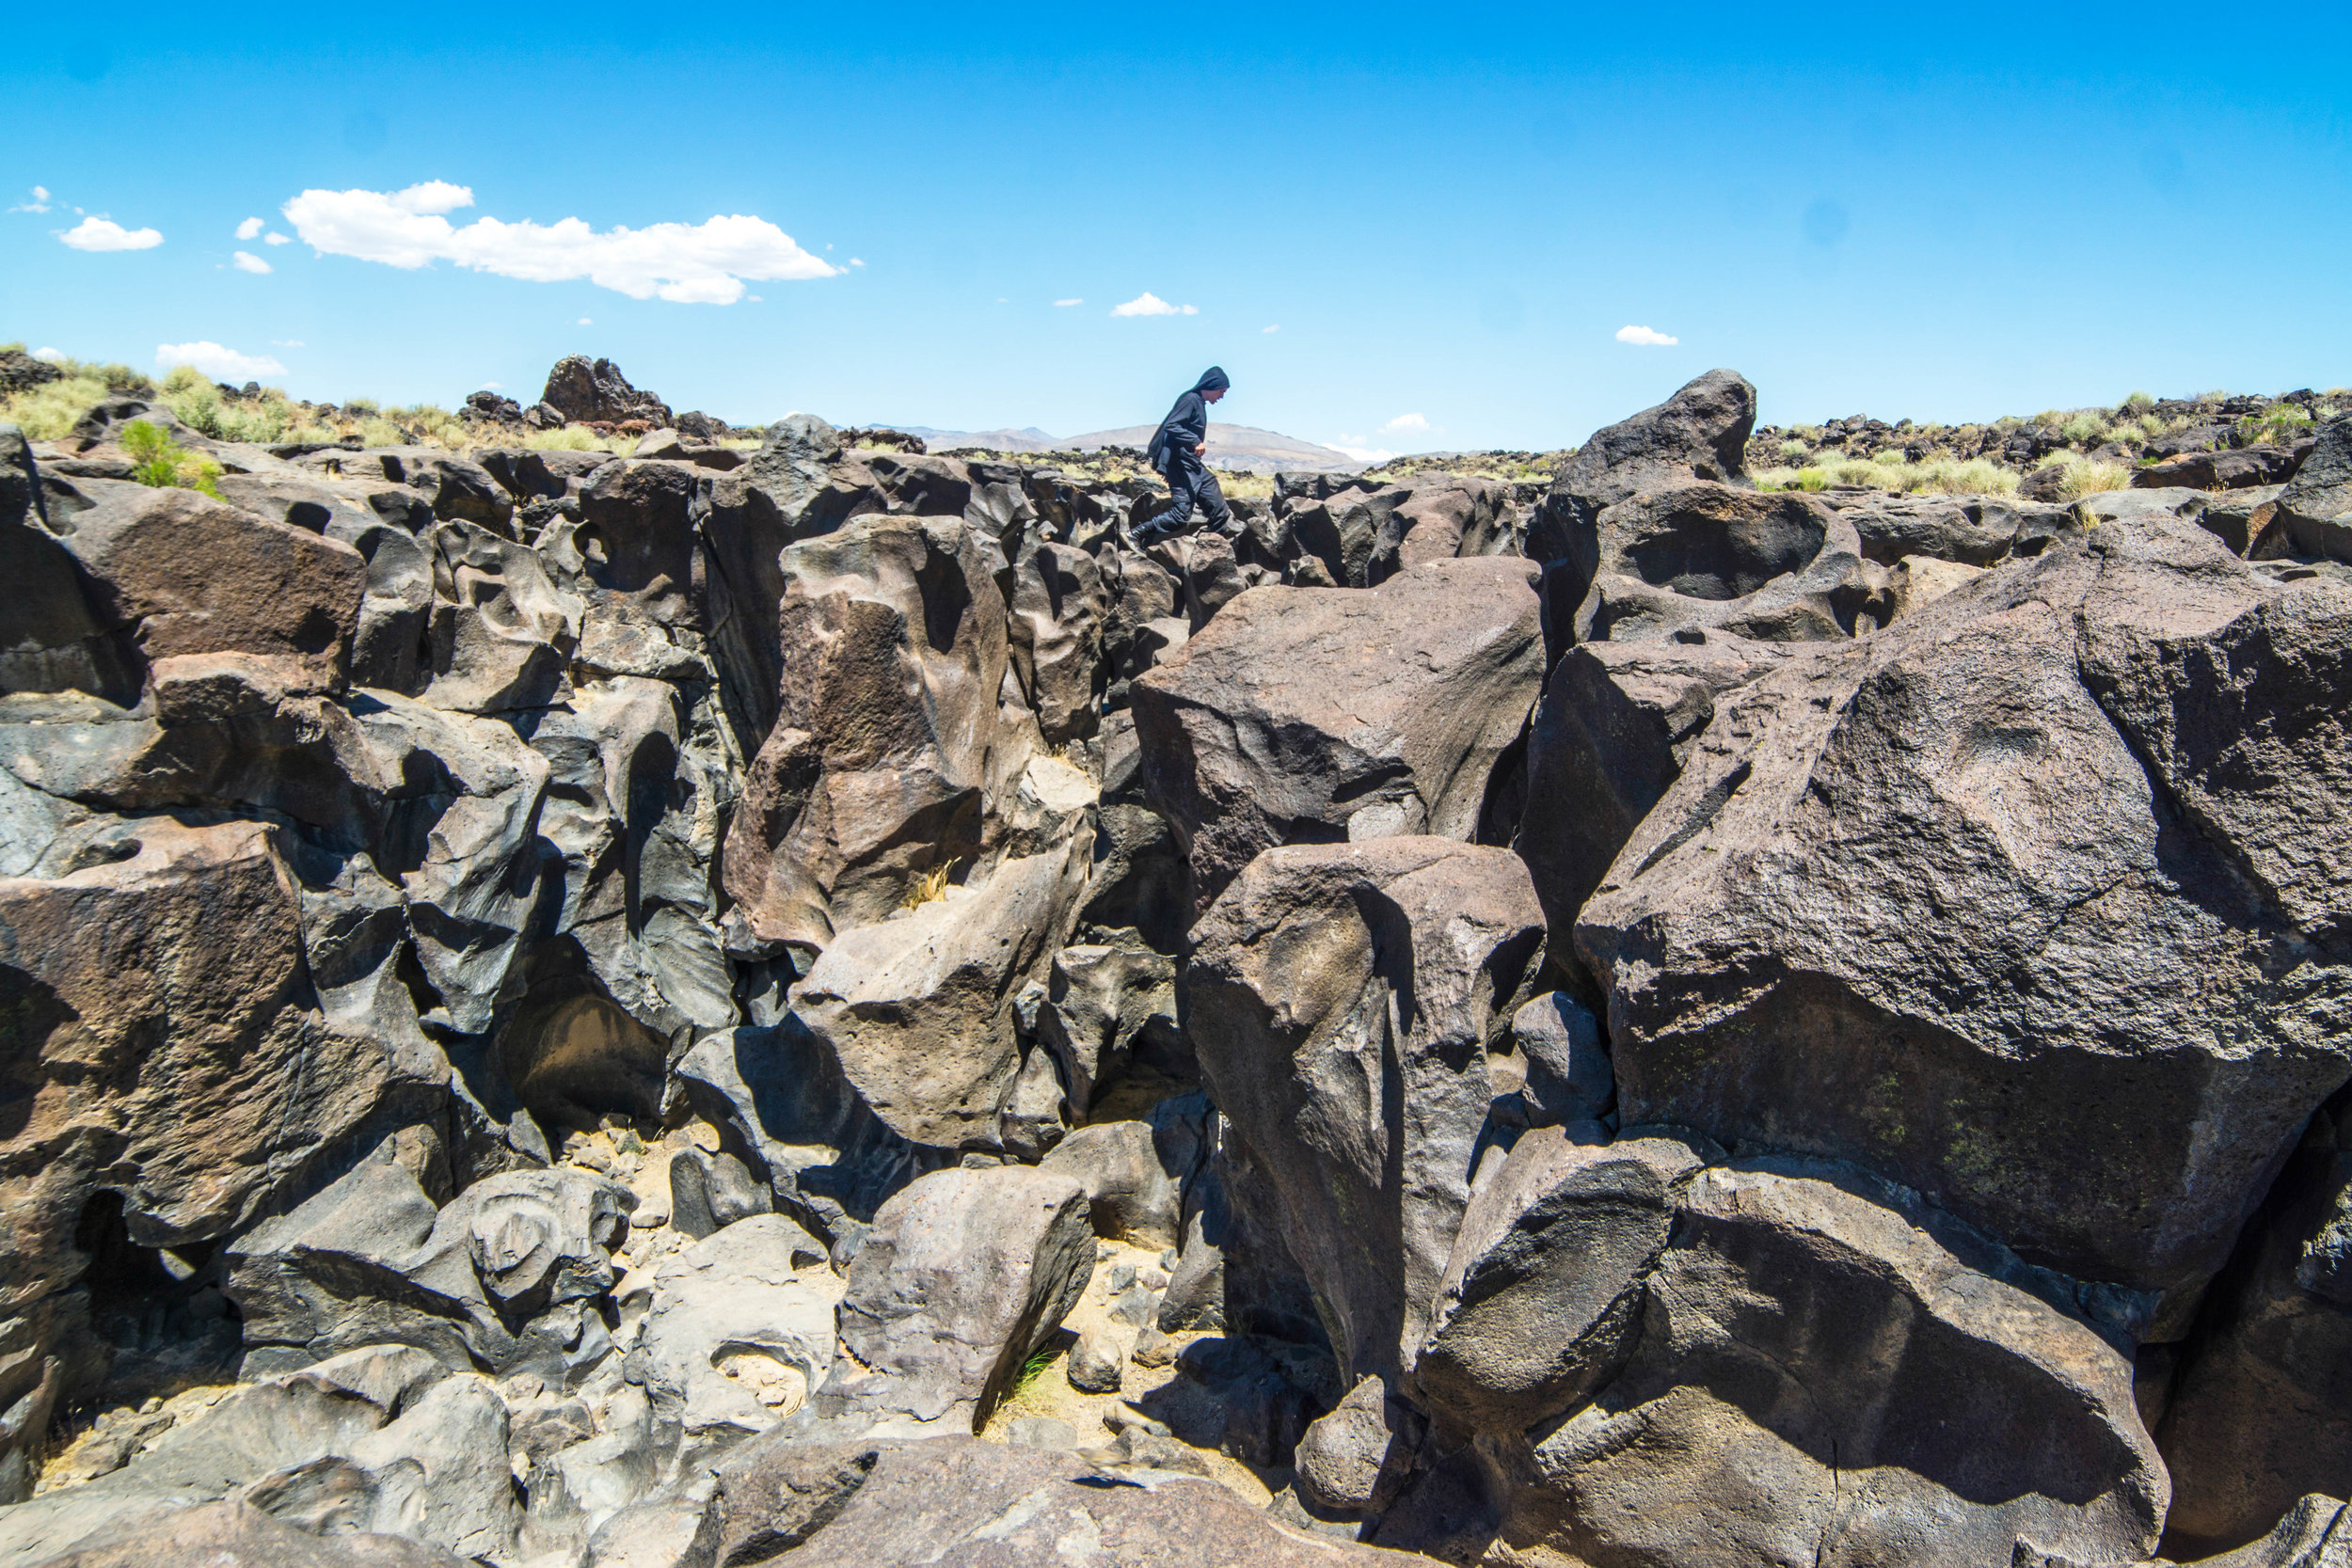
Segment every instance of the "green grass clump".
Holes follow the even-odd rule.
[[[2060,426],[2060,432],[2069,443],[2078,447],[2089,448],[2101,443],[2109,434],[2108,420],[2100,410],[2084,409],[2068,416]]]
[[[2310,431],[2315,421],[2310,413],[2294,404],[2277,404],[2256,416],[2248,417],[2237,421],[2236,429],[2241,444],[2272,443],[2281,445],[2291,445]]]
[[[162,427],[142,419],[122,426],[119,442],[135,466],[133,477],[138,483],[149,486],[192,488],[218,499],[222,499],[215,483],[222,471],[218,463],[183,449]]]

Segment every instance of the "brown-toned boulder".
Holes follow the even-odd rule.
[[[1543,647],[1534,567],[1517,559],[1440,560],[1406,571],[1370,591],[1263,587],[1242,594],[1178,653],[1135,683],[1133,697],[1145,793],[1175,828],[1190,857],[1197,908],[1204,909],[1252,857],[1277,844],[1425,832],[1468,841],[1479,835],[1499,761],[1521,732],[1542,679]]]
[[[1602,509],[1636,496],[1703,481],[1742,485],[1746,480],[1742,455],[1756,415],[1756,390],[1734,371],[1718,369],[1692,380],[1663,403],[1592,435],[1563,469],[1532,521],[1527,545],[1529,558],[1547,562],[1570,560]],[[1580,595],[1589,576],[1577,585]]]
[[[1580,641],[1656,640],[1697,628],[1764,641],[1797,641],[1842,639],[1893,619],[1883,572],[1862,560],[1860,540],[1850,520],[1800,492],[1761,492],[1725,484],[1699,483],[1638,495],[1604,509],[1576,538],[1571,564],[1590,581],[1573,622]]]
[[[1268,849],[1235,879],[1196,927],[1187,1022],[1205,1084],[1252,1165],[1265,1174],[1279,1201],[1281,1233],[1321,1305],[1345,1374],[1394,1377],[1420,1346],[1464,1209],[1495,1088],[1486,1069],[1489,1040],[1503,1031],[1542,939],[1541,913],[1523,866],[1510,852],[1419,836]]]
[[[349,545],[238,510],[191,490],[85,481],[97,504],[74,514],[65,542],[87,574],[94,611],[108,627],[130,630],[146,658],[231,652],[284,661],[295,683],[322,690],[341,688],[365,585],[366,561]]]
[[[1714,719],[1718,697],[1784,661],[1788,649],[1707,631],[1695,641],[1584,642],[1568,649],[1554,665],[1534,720],[1529,743],[1526,802],[1513,846],[1529,865],[1560,958],[1568,958],[1573,920],[1628,840],[1678,776],[1688,752]]]
[[[880,920],[900,906],[920,877],[972,860],[993,841],[992,815],[1040,745],[1028,710],[1003,705],[1010,665],[1006,608],[996,575],[1006,565],[994,544],[960,520],[873,515],[792,546],[783,553],[782,682],[775,724],[755,760],[726,842],[725,881],[758,941],[820,950],[841,930]]]
[[[2306,1117],[2352,1070],[2352,978],[2340,925],[2352,822],[2341,712],[2352,690],[2352,599],[2319,582],[2283,593],[2192,524],[2159,516],[2108,521],[2074,545],[1986,575],[1866,641],[1802,655],[1730,693],[1578,918],[1576,950],[1605,988],[1620,1111],[1627,1120],[1679,1122],[1728,1143],[1850,1158],[1918,1189],[2042,1264],[2165,1299],[2153,1332],[2173,1337]]]

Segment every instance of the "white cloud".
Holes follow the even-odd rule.
[[[52,363],[62,363],[68,357],[62,351],[51,346],[43,346],[33,350],[30,356],[35,359]]]
[[[1648,346],[1674,346],[1679,343],[1677,338],[1656,331],[1648,326],[1629,325],[1618,329],[1614,336],[1616,341],[1630,344]]]
[[[582,326],[589,326],[594,325],[592,319],[584,317],[578,319],[577,325]]]
[[[251,216],[238,224],[234,236],[241,241],[250,241],[262,233],[264,227],[264,220],[257,216]]]
[[[732,304],[744,296],[744,279],[798,279],[834,276],[840,270],[803,249],[777,227],[754,215],[716,215],[699,225],[666,223],[598,231],[576,216],[547,225],[484,217],[455,228],[441,214],[473,204],[470,189],[437,180],[396,192],[306,190],[281,208],[299,238],[319,251],[413,270],[442,259],[476,270],[538,283],[583,279],[638,299],[657,297],[677,303]]]
[[[483,383],[483,388],[489,390],[502,390],[502,383],[495,380],[490,380]]]
[[[280,346],[296,349],[302,348],[306,346],[303,341],[295,340],[284,341],[271,340],[273,346]]]
[[[265,356],[247,356],[208,340],[178,344],[158,344],[154,361],[160,370],[186,364],[217,380],[230,381],[285,374],[285,367],[276,358]]]
[[[232,265],[239,271],[260,275],[267,275],[273,270],[270,264],[259,257],[243,250],[232,252]]]
[[[851,257],[849,265],[852,267],[861,268],[865,267],[866,264],[862,258]]]
[[[1190,305],[1179,306],[1172,305],[1147,291],[1135,299],[1114,307],[1109,313],[1115,317],[1194,315],[1199,313],[1196,307]]]
[[[164,236],[152,227],[128,230],[105,217],[88,216],[75,228],[60,233],[61,242],[72,248],[91,252],[107,252],[148,249],[162,245]]]
[[[45,213],[50,210],[51,193],[46,187],[36,185],[30,188],[32,200],[8,209],[12,212]]]
[[[1262,329],[1262,334],[1270,335],[1278,333],[1280,329],[1279,325],[1269,325]]]
[[[291,243],[291,237],[276,230],[272,230],[263,236],[265,244],[273,246],[285,245]]]
[[[1080,306],[1084,304],[1083,298],[1077,297],[1057,299],[1053,303],[1056,308],[1068,308]]]
[[[1336,451],[1355,461],[1367,464],[1378,464],[1400,455],[1394,451],[1369,447],[1362,444],[1367,438],[1363,436],[1340,436],[1334,442],[1326,443],[1329,450]]]
[[[1396,417],[1381,427],[1384,432],[1406,433],[1421,433],[1429,430],[1429,422],[1424,416],[1417,412],[1410,412]]]

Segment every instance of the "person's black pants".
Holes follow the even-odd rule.
[[[1171,506],[1152,521],[1148,531],[1154,536],[1167,536],[1184,531],[1197,504],[1209,524],[1222,531],[1230,527],[1231,514],[1215,476],[1200,463],[1173,458],[1160,470],[1171,492]]]

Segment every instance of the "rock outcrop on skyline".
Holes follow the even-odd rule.
[[[1470,471],[1288,475],[1217,532],[1135,545],[1153,487],[793,416],[752,438],[567,358],[537,408],[485,400],[474,448],[208,442],[205,489],[139,483],[124,432],[171,416],[126,391],[54,443],[1,429],[0,866],[0,1563],[692,1568],[755,1563],[1846,1565],[2305,1568],[2352,1553],[2352,552],[2341,548],[2352,423],[2338,418],[2249,493],[2214,471],[2058,501],[1759,485],[1754,388],[1722,370],[1591,438],[1541,491]],[[529,446],[548,420],[645,428],[629,456]]]

